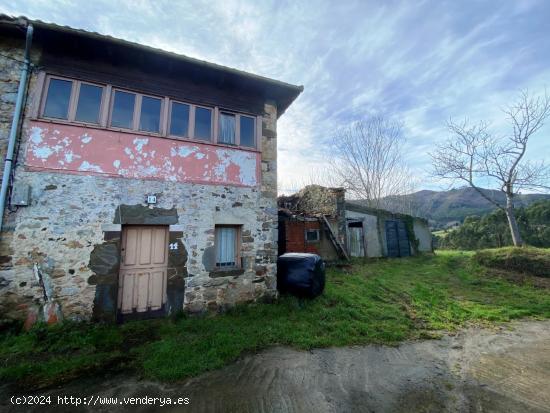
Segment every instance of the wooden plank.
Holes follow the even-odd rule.
[[[128,314],[135,311],[140,312],[160,310],[166,301],[166,295],[168,252],[168,226],[133,226],[123,228],[123,244],[125,259],[120,271],[119,282],[118,307],[122,314]]]
[[[348,254],[345,248],[339,241],[333,231],[326,217],[323,214],[322,218],[326,229],[329,234],[329,237],[331,241],[335,247],[338,254],[340,256],[348,260],[350,259]]]
[[[387,252],[387,257],[399,257],[399,245],[397,229],[397,225],[396,221],[390,220],[386,220],[385,223],[386,236]]]
[[[399,220],[397,223],[398,240],[399,246],[399,256],[406,257],[411,255],[410,250],[410,244],[405,224],[403,221]]]

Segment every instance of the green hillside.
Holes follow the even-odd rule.
[[[453,189],[446,191],[440,191],[422,190],[406,196],[412,205],[416,215],[427,218],[433,222],[434,227],[443,227],[447,224],[454,221],[464,222],[465,217],[475,215],[480,216],[491,212],[495,210],[495,206],[487,200],[472,188],[466,187],[465,188]],[[527,206],[538,200],[550,199],[550,194],[521,194],[516,197],[515,204],[516,208]],[[505,203],[504,193],[498,191],[483,189],[485,194],[501,203]],[[402,202],[404,199],[397,199],[397,202]]]

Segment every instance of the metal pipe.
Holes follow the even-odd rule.
[[[33,33],[33,26],[29,23],[27,26],[23,68],[22,67],[16,102],[10,132],[4,167],[0,192],[0,232],[2,228],[7,193],[10,182],[10,177],[12,168],[14,152],[15,148],[23,104],[25,97],[27,86],[28,75],[30,67],[30,51]]]

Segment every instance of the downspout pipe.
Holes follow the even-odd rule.
[[[10,184],[10,178],[12,169],[14,153],[15,149],[21,116],[27,88],[28,75],[30,70],[30,54],[33,32],[33,25],[28,23],[26,31],[26,43],[25,47],[23,68],[21,70],[20,80],[16,99],[16,103],[10,130],[8,145],[5,161],[0,192],[0,232],[2,227],[8,189]]]

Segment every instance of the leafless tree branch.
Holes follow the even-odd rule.
[[[539,131],[550,114],[550,98],[546,92],[543,96],[532,97],[527,90],[521,92],[516,102],[502,110],[511,122],[512,133],[504,139],[495,138],[488,131],[488,125],[484,122],[471,126],[467,120],[460,123],[449,121],[447,125],[451,138],[438,146],[431,154],[434,177],[456,181],[464,181],[486,199],[506,212],[515,245],[521,245],[521,239],[513,211],[513,197],[522,190],[550,190],[550,169],[543,162],[537,163],[526,161],[524,158],[530,138]],[[504,205],[489,197],[477,183],[482,179],[490,179],[506,196],[506,204]]]
[[[402,126],[397,122],[387,119],[382,116],[375,116],[355,123],[338,131],[333,138],[329,163],[332,175],[340,186],[345,187],[350,195],[363,200],[370,206],[377,208],[388,208],[387,202],[391,202],[392,209],[398,209],[402,212],[412,213],[412,205],[397,205],[398,195],[404,195],[414,191],[415,183],[404,159],[403,146],[405,140],[402,133]]]

